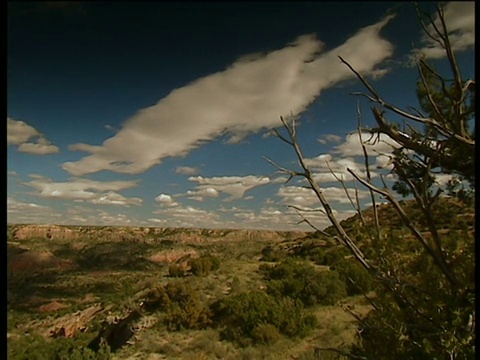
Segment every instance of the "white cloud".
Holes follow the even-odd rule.
[[[322,43],[312,34],[300,36],[294,42],[283,48],[266,54],[243,57],[223,71],[199,79],[186,86],[174,90],[155,105],[140,110],[126,121],[118,133],[103,142],[101,146],[74,144],[69,149],[84,151],[90,154],[75,162],[66,162],[61,167],[74,175],[88,174],[104,170],[132,174],[140,173],[161,162],[165,157],[182,156],[203,144],[227,132],[230,136],[229,143],[239,142],[246,135],[279,125],[279,115],[297,115],[305,111],[323,90],[355,75],[337,58],[338,54],[347,60],[360,72],[367,74],[377,73],[375,67],[391,55],[393,50],[393,45],[380,37],[380,31],[392,17],[390,16],[375,24],[362,29],[337,48],[325,51]]]
[[[7,173],[8,176],[16,176],[18,175],[16,171],[12,170],[9,170]]]
[[[278,189],[277,196],[282,197],[282,202],[286,205],[293,205],[303,207],[307,207],[318,204],[318,200],[315,196],[314,192],[311,189],[293,186],[283,186]]]
[[[29,203],[16,200],[12,197],[7,197],[7,223],[45,223],[52,222],[56,217],[51,208],[50,207],[29,202]]]
[[[163,205],[171,207],[179,205],[170,195],[162,193],[156,197],[155,196],[155,201]]]
[[[322,144],[333,143],[337,143],[341,141],[342,139],[343,138],[339,136],[334,134],[327,134],[318,139],[318,142]]]
[[[127,226],[131,225],[132,221],[127,215],[118,213],[119,214],[113,214],[113,215],[107,212],[103,211],[97,215],[101,224],[115,226],[115,225],[122,226]]]
[[[347,135],[345,141],[333,148],[331,153],[318,155],[317,157],[305,159],[305,163],[313,173],[314,180],[321,184],[332,182],[338,182],[337,178],[347,181],[353,180],[353,176],[346,169],[350,169],[360,176],[365,177],[366,175],[363,150],[357,132]],[[369,159],[370,175],[372,179],[380,175],[376,170],[382,169],[383,172],[390,170],[393,167],[389,159],[393,149],[400,145],[383,134],[373,137],[367,133],[362,133],[362,140],[365,146]]]
[[[98,181],[80,178],[74,178],[65,182],[55,182],[48,178],[37,175],[30,175],[34,179],[24,184],[37,190],[36,195],[44,198],[70,200],[95,204],[120,205],[124,206],[133,205],[139,205],[144,201],[137,197],[128,198],[116,192],[137,186],[138,181],[134,180],[126,181]]]
[[[282,202],[286,205],[294,205],[303,208],[307,208],[315,205],[319,207],[321,206],[320,202],[313,191],[308,188],[293,186],[284,186],[279,188],[277,195],[282,198]],[[350,204],[348,197],[343,188],[337,187],[323,187],[322,190],[324,196],[329,203],[346,204]],[[357,195],[359,199],[369,198],[370,194],[367,190],[358,189],[357,194],[354,188],[347,188],[348,193],[353,200]]]
[[[446,3],[444,9],[444,15],[445,21],[449,35],[450,42],[454,51],[462,51],[474,47],[475,43],[475,1],[455,1]],[[428,58],[441,58],[446,57],[446,52],[438,43],[425,34],[422,36],[422,47],[416,51],[424,54]],[[435,13],[434,20],[435,25],[440,29],[442,29],[440,21],[437,13]],[[427,28],[434,37],[436,33],[433,27],[430,23]]]
[[[444,186],[445,188],[448,183],[448,182],[454,178],[454,176],[450,174],[435,174],[435,181],[438,186],[443,188]]]
[[[50,209],[49,207],[41,205],[39,205],[35,203],[27,203],[19,201],[16,200],[10,197],[7,200],[7,211],[8,213],[12,213],[24,211],[33,209],[38,210],[46,210]]]
[[[247,176],[229,176],[205,178],[201,176],[189,177],[189,181],[196,182],[199,184],[196,188],[196,192],[191,192],[191,195],[212,196],[218,196],[218,192],[222,192],[230,195],[231,196],[224,201],[229,201],[239,199],[244,196],[245,192],[259,186],[268,184],[272,181],[267,177],[249,175]]]
[[[211,187],[206,187],[208,188],[202,188],[199,190],[188,190],[187,193],[189,199],[200,201],[204,201],[206,197],[217,197],[219,196],[219,192],[215,189]]]
[[[127,198],[120,194],[110,191],[104,194],[99,194],[94,198],[90,199],[89,202],[93,204],[118,205],[123,205],[123,206],[132,204],[133,205],[139,205],[143,202],[142,199],[135,197],[131,198]]]
[[[153,214],[162,216],[157,222],[161,222],[174,227],[190,227],[213,228],[220,228],[224,226],[224,224],[221,220],[219,214],[213,211],[208,211],[203,209],[199,209],[191,206],[179,206],[167,209],[159,209],[154,211]]]
[[[7,117],[7,145],[18,145],[18,151],[36,155],[44,155],[58,153],[59,149],[57,146],[53,145],[40,133],[36,129],[22,121],[17,120]],[[31,138],[36,138],[36,143],[28,142]]]
[[[362,133],[362,141],[366,148],[368,156],[376,156],[381,153],[391,153],[393,149],[399,147],[399,144],[386,135],[382,134],[372,136],[370,133]],[[359,136],[357,132],[348,134],[344,142],[334,147],[332,152],[335,154],[339,154],[345,156],[363,156],[363,152]]]
[[[190,175],[190,176],[199,174],[200,173],[200,169],[196,167],[182,166],[180,166],[175,169],[175,173],[186,175]]]

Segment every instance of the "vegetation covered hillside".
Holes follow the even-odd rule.
[[[90,358],[139,359],[240,359],[244,358],[289,359],[324,359],[333,358],[334,352],[317,350],[334,347],[340,349],[356,344],[356,316],[366,316],[373,307],[364,296],[374,301],[376,286],[370,274],[358,264],[345,249],[337,244],[331,228],[327,228],[323,234],[305,234],[294,240],[272,241],[232,240],[227,237],[213,241],[184,243],[160,238],[153,242],[101,239],[85,241],[48,238],[14,239],[8,242],[9,273],[7,290],[8,324],[8,354],[10,359],[86,359]],[[473,255],[462,243],[462,236],[473,231],[474,217],[473,208],[454,199],[444,198],[436,216],[439,227],[452,238],[451,256],[459,261],[468,261]],[[379,216],[389,249],[394,245],[398,251],[390,252],[385,249],[383,256],[397,259],[399,275],[404,267],[417,266],[422,272],[418,248],[394,216],[390,206],[380,205]],[[361,236],[363,228],[359,215],[344,221],[342,225]],[[412,215],[417,210],[413,202],[407,201],[403,204]],[[362,214],[365,221],[369,221],[370,208]]]

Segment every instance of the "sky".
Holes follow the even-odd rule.
[[[441,71],[448,71],[442,50],[424,34],[410,2],[85,2],[8,2],[7,20],[7,223],[72,225],[223,228],[287,230],[310,230],[303,217],[322,229],[330,223],[318,210],[320,204],[302,178],[287,179],[267,158],[283,168],[300,170],[293,148],[272,134],[272,128],[283,133],[281,119],[296,119],[297,137],[305,158],[339,220],[356,213],[336,176],[343,179],[349,195],[355,195],[355,186],[346,170],[348,166],[360,175],[365,173],[357,129],[359,103],[364,127],[375,126],[367,100],[351,93],[365,90],[345,64],[340,63],[339,55],[370,81],[384,98],[402,108],[419,105],[414,92],[418,73],[412,62],[414,49],[422,53]],[[452,2],[445,5],[445,15],[464,78],[474,77],[474,2]],[[380,142],[368,146],[374,179],[382,173],[388,178],[388,154],[396,144],[383,137]],[[358,186],[358,198],[364,208],[372,202],[366,189]],[[433,3],[421,3],[423,9],[435,16]]]

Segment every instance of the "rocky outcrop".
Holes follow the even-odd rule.
[[[192,249],[190,250],[169,250],[161,251],[148,257],[147,260],[158,264],[163,263],[175,263],[183,259],[188,258],[192,258],[198,257],[198,252]]]
[[[68,315],[60,318],[56,320],[52,327],[48,330],[48,334],[52,337],[73,337],[77,331],[84,331],[88,325],[98,314],[104,310],[103,306],[100,304],[95,305],[91,306],[82,311],[77,312],[72,315]]]
[[[35,238],[56,239],[70,239],[75,237],[74,231],[68,227],[51,225],[26,225],[16,230],[14,236],[17,240],[21,240]]]
[[[43,312],[51,312],[68,307],[68,305],[61,303],[57,301],[53,301],[46,304],[39,306],[38,311]]]

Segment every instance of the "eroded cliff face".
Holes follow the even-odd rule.
[[[71,229],[67,227],[58,226],[52,225],[27,225],[19,227],[13,234],[15,239],[20,240],[35,238],[56,239],[70,239],[75,237],[75,232]]]
[[[196,243],[220,241],[277,241],[290,240],[305,236],[307,232],[268,231],[270,230],[240,230],[218,229],[173,228],[131,227],[102,227],[43,225],[10,225],[8,228],[10,238],[18,241],[35,238],[48,240],[50,239],[54,240],[99,239],[106,241],[137,241],[152,242],[166,240],[183,243]]]

